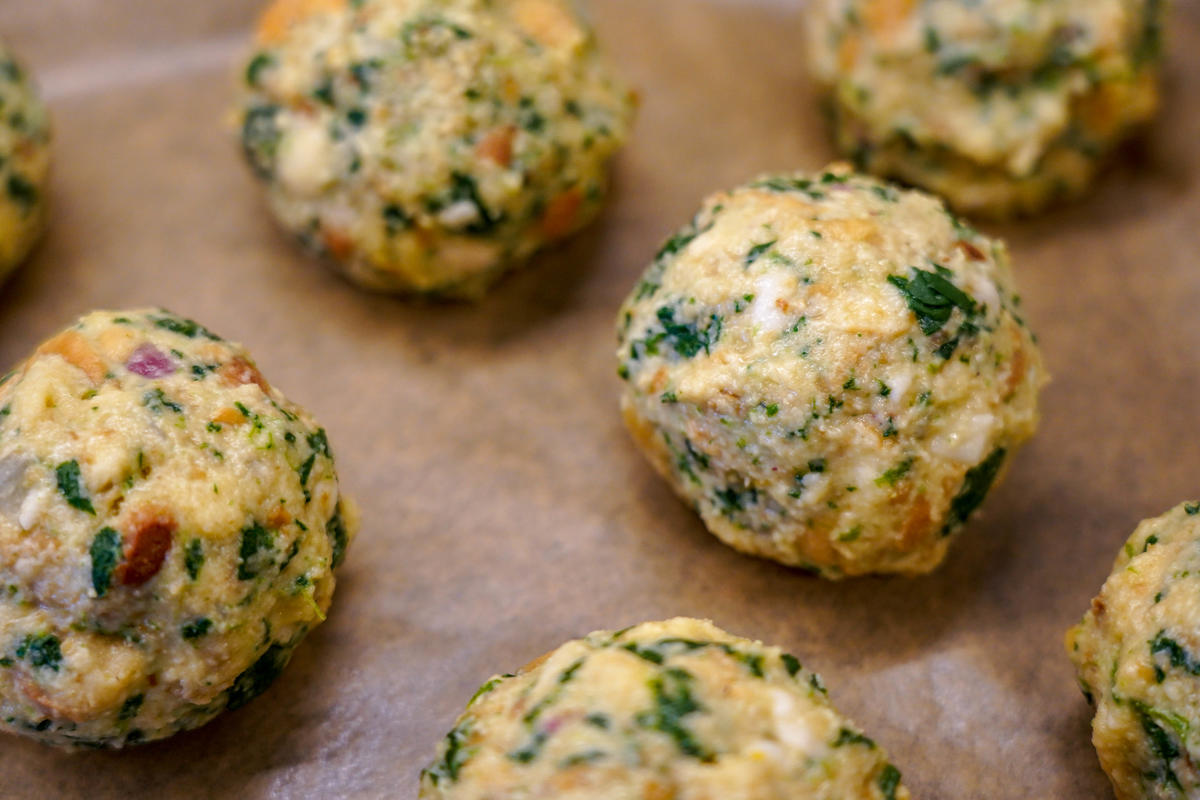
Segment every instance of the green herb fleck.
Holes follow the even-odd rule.
[[[205,561],[205,556],[201,539],[195,538],[189,541],[185,549],[185,569],[188,575],[191,580],[196,580]]]
[[[139,693],[128,697],[123,703],[118,713],[117,717],[118,721],[127,721],[136,717],[144,701],[144,694]]]
[[[94,516],[96,512],[83,484],[79,464],[75,459],[59,464],[56,469],[56,476],[58,489],[70,506]]]
[[[790,676],[794,678],[801,669],[801,662],[794,656],[784,652],[781,656],[781,660],[786,670]]]
[[[183,414],[183,407],[179,404],[167,398],[161,388],[156,388],[143,394],[142,403],[154,413],[161,413],[166,410],[170,410],[178,414]]]
[[[1149,644],[1152,659],[1154,664],[1156,680],[1161,683],[1165,677],[1165,672],[1160,662],[1159,655],[1166,655],[1169,666],[1186,671],[1190,674],[1200,676],[1200,660],[1190,653],[1175,640],[1165,635],[1165,630],[1160,630]]]
[[[983,462],[967,471],[962,487],[951,502],[950,518],[942,532],[944,536],[966,521],[970,514],[980,506],[986,497],[1004,462],[1006,451],[1003,447],[993,451]]]
[[[275,59],[270,53],[260,52],[253,57],[249,63],[246,70],[245,79],[247,84],[252,87],[257,87],[262,72],[271,66],[275,64]]]
[[[182,637],[186,640],[193,640],[201,637],[207,634],[213,626],[212,620],[206,617],[201,617],[191,622],[184,624],[181,628]]]
[[[939,267],[937,272],[913,268],[911,280],[895,275],[889,275],[887,280],[900,290],[912,311],[917,317],[922,330],[927,335],[932,335],[941,329],[949,320],[955,307],[959,308],[969,317],[975,314],[977,306],[973,299],[950,282],[951,273],[944,268]]]
[[[24,177],[16,173],[11,173],[7,180],[6,187],[9,197],[26,211],[32,208],[38,201],[39,193],[35,185]]]
[[[891,764],[887,764],[881,772],[877,780],[877,784],[883,795],[885,800],[896,800],[896,790],[900,784],[901,774],[899,770]]]
[[[52,634],[44,633],[45,634],[28,635],[22,640],[17,649],[15,654],[17,658],[26,658],[33,667],[46,667],[58,672],[62,659],[60,641],[58,637]]]
[[[90,546],[91,572],[93,587],[98,597],[104,597],[111,584],[112,575],[115,568],[123,556],[123,545],[121,535],[111,527],[105,527],[96,534]]]
[[[273,538],[271,532],[255,521],[254,523],[242,529],[237,574],[238,580],[250,580],[256,577],[265,569],[273,565],[272,553],[273,549]]]
[[[771,241],[753,245],[745,258],[744,262],[747,267],[754,263],[766,252],[777,243],[777,240],[771,240]]]
[[[471,735],[471,720],[463,720],[445,736],[441,757],[434,765],[422,772],[423,777],[427,775],[436,787],[444,780],[452,783],[458,780],[459,774],[466,761],[473,755],[473,751],[465,747]]]
[[[506,679],[514,677],[514,674],[503,674],[492,678],[487,681],[476,691],[467,704],[468,709],[472,705],[482,696],[492,691],[498,685]]]
[[[164,314],[150,317],[155,326],[193,339],[198,336],[215,341],[221,341],[221,338],[195,321],[171,314]]]
[[[713,760],[714,754],[702,745],[684,723],[684,718],[691,714],[702,711],[702,706],[693,698],[691,684],[693,676],[685,670],[674,668],[665,670],[648,683],[656,704],[653,710],[640,712],[635,718],[638,725],[644,728],[660,731],[668,735],[683,754],[706,762]]]
[[[884,472],[880,477],[875,480],[876,486],[893,486],[909,473],[914,463],[914,459],[910,457],[905,459],[894,467]]]
[[[877,745],[871,738],[857,731],[844,727],[840,729],[838,736],[834,742],[832,747],[839,747],[850,744],[860,744],[865,746],[870,749],[874,749]]]
[[[279,675],[288,662],[291,650],[277,644],[272,644],[256,662],[237,677],[228,692],[227,710],[235,710],[245,705],[251,700],[266,691]]]
[[[343,519],[341,502],[339,501],[334,514],[326,523],[326,533],[330,540],[332,549],[331,554],[331,568],[338,568],[344,561],[349,540],[349,534]]]

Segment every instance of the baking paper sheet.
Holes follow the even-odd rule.
[[[345,484],[362,506],[364,527],[343,568],[330,619],[310,636],[278,683],[256,702],[193,733],[127,752],[65,754],[11,735],[0,740],[0,795],[7,797],[398,797],[415,797],[418,771],[479,683],[588,631],[681,614],[710,618],[732,632],[783,646],[824,675],[835,703],[888,749],[917,798],[1090,800],[1112,797],[1089,742],[1089,717],[1061,645],[1062,633],[1081,615],[1134,524],[1200,492],[1200,10],[1195,0],[1177,2],[1165,113],[1083,203],[1022,224],[983,227],[1009,239],[1028,318],[1038,332],[1055,382],[1043,393],[1044,423],[938,573],[923,579],[861,579],[834,585],[733,552],[713,539],[635,452],[617,417],[613,322],[616,306],[666,235],[692,214],[702,195],[767,170],[820,167],[832,156],[804,67],[797,6],[727,0],[593,0],[593,16],[607,47],[645,99],[633,142],[617,161],[614,200],[599,224],[505,282],[479,306],[428,305],[363,294],[306,258],[271,222],[226,123],[236,59],[258,8],[246,0],[0,0],[0,32],[15,44],[46,88],[56,124],[53,224],[36,256],[0,292],[0,362],[11,363],[87,309],[162,304],[248,345],[268,377],[327,426]]]

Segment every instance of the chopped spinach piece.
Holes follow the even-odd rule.
[[[445,737],[441,758],[429,768],[423,771],[421,775],[428,775],[434,785],[439,785],[442,780],[453,782],[457,781],[460,771],[474,752],[465,747],[471,735],[471,721],[467,719],[457,724]]]
[[[186,640],[192,640],[197,639],[207,634],[211,629],[213,624],[210,618],[202,617],[191,622],[184,624],[181,628],[182,637]]]
[[[1194,516],[1200,513],[1200,502],[1195,503],[1185,503],[1184,506],[1185,513],[1190,516]]]
[[[714,497],[721,509],[721,513],[725,516],[732,518],[736,513],[745,511],[750,506],[758,503],[758,488],[753,486],[742,488],[731,486],[714,491]]]
[[[1153,754],[1161,763],[1155,771],[1147,776],[1182,791],[1182,787],[1178,778],[1171,765],[1172,761],[1181,755],[1181,751],[1169,733],[1154,720],[1153,710],[1143,703],[1135,701],[1132,704],[1140,720],[1143,730],[1147,736],[1150,749]]]
[[[721,333],[722,321],[718,315],[712,314],[706,327],[701,329],[697,320],[689,323],[676,322],[674,309],[667,305],[658,309],[656,316],[662,326],[664,332],[662,336],[681,357],[688,358],[695,357],[702,349],[707,354],[711,352],[710,348],[717,343]]]
[[[971,297],[951,283],[949,270],[939,267],[937,272],[924,270],[913,267],[911,279],[889,274],[887,281],[899,289],[912,311],[917,317],[922,330],[927,336],[936,333],[949,321],[955,307],[959,308],[969,317],[976,313],[977,305]]]
[[[771,241],[755,245],[749,250],[744,262],[747,267],[754,263],[767,251],[776,244],[777,240],[771,240]]]
[[[326,533],[332,544],[331,561],[331,568],[337,568],[344,562],[346,551],[349,541],[349,534],[342,517],[342,507],[339,501],[334,514],[326,523]]]
[[[490,692],[504,680],[515,676],[508,673],[491,678],[487,681],[476,691],[467,704],[468,709],[472,705],[482,696]]]
[[[660,248],[654,256],[654,261],[659,261],[669,256],[675,255],[687,247],[700,233],[694,226],[690,225],[671,236]]]
[[[26,658],[33,667],[48,667],[57,673],[62,660],[62,655],[59,637],[45,632],[44,634],[28,635],[21,641],[15,653],[16,657],[22,659]]]
[[[501,221],[500,217],[491,212],[480,194],[475,179],[469,175],[461,172],[456,171],[451,174],[451,188],[447,205],[464,201],[469,202],[475,207],[478,218],[469,224],[465,229],[469,234],[484,235],[492,231]]]
[[[962,487],[952,501],[948,522],[942,532],[944,536],[966,521],[970,514],[982,504],[1002,467],[1006,456],[1006,448],[997,448],[984,461],[967,471]]]
[[[16,173],[11,173],[7,180],[6,187],[9,197],[26,211],[30,209],[37,203],[39,195],[38,191],[34,184],[22,176]]]
[[[784,652],[781,656],[781,660],[789,675],[794,678],[801,669],[801,662],[794,656]]]
[[[915,460],[911,457],[905,459],[894,467],[887,470],[879,477],[875,479],[876,486],[893,486],[910,472]]]
[[[247,112],[242,125],[241,138],[243,151],[253,170],[258,177],[265,179],[272,175],[276,155],[282,136],[277,119],[279,107],[272,105],[254,107]]]
[[[388,204],[383,210],[383,217],[388,234],[393,235],[401,231],[412,228],[415,223],[413,217],[406,212],[402,207],[396,204]]]
[[[798,192],[806,195],[813,200],[822,200],[826,196],[825,192],[815,189],[813,181],[803,178],[795,178],[784,176],[775,176],[756,181],[750,184],[750,188],[758,188],[780,193],[789,192]]]
[[[191,339],[198,336],[215,341],[221,341],[220,337],[195,321],[167,313],[150,318],[156,327],[176,333]]]
[[[123,545],[121,535],[111,527],[105,527],[98,532],[94,538],[90,547],[91,573],[93,587],[98,597],[104,597],[111,584],[112,575],[115,568],[123,556]]]
[[[270,53],[260,52],[253,57],[246,68],[245,77],[246,84],[253,87],[258,87],[258,82],[262,72],[276,63],[274,58]]]
[[[1159,655],[1165,655],[1170,667],[1181,669],[1192,675],[1200,676],[1200,659],[1189,652],[1175,640],[1165,635],[1165,630],[1160,630],[1149,644],[1157,681],[1161,683],[1165,676],[1165,672],[1160,662]]]
[[[237,574],[238,580],[249,580],[258,576],[263,570],[273,566],[273,538],[271,532],[258,523],[257,521],[242,529]]]
[[[185,569],[188,575],[191,580],[196,580],[205,561],[205,555],[203,549],[203,545],[200,539],[194,538],[187,543],[185,550]]]
[[[183,407],[179,404],[167,398],[161,388],[156,388],[143,394],[142,403],[154,413],[161,413],[168,409],[178,414],[183,414]]]
[[[58,464],[56,471],[57,487],[70,506],[94,516],[96,512],[83,484],[79,464],[75,459]]]
[[[257,661],[238,676],[228,691],[227,710],[235,710],[245,705],[268,689],[285,667],[290,657],[290,649],[278,644],[272,644]]]
[[[861,744],[870,749],[874,749],[877,745],[871,738],[857,731],[843,727],[839,732],[838,736],[834,742],[832,747],[840,747],[849,744]]]
[[[139,693],[128,697],[123,703],[118,713],[117,717],[118,721],[127,721],[136,717],[144,701],[144,694]]]
[[[892,764],[887,764],[881,772],[877,780],[877,784],[883,795],[885,800],[896,800],[896,790],[900,784],[901,774],[899,770]]]
[[[302,487],[307,485],[312,469],[315,464],[316,452],[312,452],[309,456],[297,469],[299,476],[299,480]]]
[[[714,760],[714,754],[700,743],[684,723],[684,717],[703,710],[702,706],[693,698],[691,684],[693,676],[685,670],[674,668],[665,670],[648,683],[656,703],[653,710],[643,711],[636,715],[635,720],[639,726],[665,733],[673,740],[680,751],[686,755],[706,762]]]
[[[526,764],[531,762],[540,754],[541,750],[549,736],[548,731],[536,731],[526,743],[519,748],[507,754],[508,758],[519,763]]]

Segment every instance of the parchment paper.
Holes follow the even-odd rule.
[[[1135,522],[1200,493],[1200,8],[1194,0],[1177,2],[1167,103],[1160,121],[1084,203],[1027,223],[986,228],[1009,238],[1026,306],[1056,380],[1043,394],[1044,424],[939,572],[925,579],[864,579],[834,585],[730,551],[711,537],[635,452],[617,417],[612,325],[616,307],[660,242],[710,192],[766,169],[820,168],[832,155],[805,75],[795,6],[713,0],[593,0],[593,16],[615,60],[645,96],[634,140],[617,162],[614,201],[597,226],[505,282],[478,307],[423,305],[363,294],[307,259],[272,223],[225,124],[235,57],[259,5],[245,0],[0,0],[0,29],[42,77],[56,122],[53,225],[41,249],[0,293],[0,362],[10,364],[74,317],[92,308],[164,304],[250,346],[268,377],[327,426],[345,485],[361,504],[365,526],[342,571],[331,617],[309,637],[277,684],[256,702],[193,733],[129,752],[65,754],[11,735],[0,740],[0,793],[5,797],[414,797],[418,772],[478,683],[593,629],[683,614],[710,618],[735,633],[782,645],[824,675],[835,703],[888,748],[917,798],[1111,798],[1089,741],[1089,716],[1060,643],[1064,630],[1081,615]]]

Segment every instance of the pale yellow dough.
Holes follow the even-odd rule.
[[[1158,81],[1168,0],[984,0],[812,0],[807,11],[810,67],[828,94],[837,146],[862,168],[936,191],[963,213],[996,216],[1034,212],[1055,201],[1081,195],[1110,151],[1158,109]]]
[[[46,217],[46,199],[49,167],[50,127],[46,110],[24,70],[4,45],[0,43],[0,280],[5,279],[28,254],[42,233]]]
[[[157,739],[204,723],[223,710],[242,706],[269,686],[307,631],[324,620],[335,586],[333,571],[357,527],[353,507],[341,496],[325,431],[265,380],[246,351],[190,321],[160,310],[91,313],[43,344],[0,384],[0,587],[0,718],[4,728],[58,745],[117,747]]]
[[[1094,705],[1093,744],[1120,800],[1192,800],[1200,796],[1200,503],[1183,503],[1160,517],[1143,521],[1131,535],[1116,559],[1112,572],[1081,623],[1068,632],[1066,645],[1086,698]]]
[[[1035,430],[1037,393],[1045,378],[1038,349],[1018,310],[1005,246],[964,225],[928,194],[903,191],[835,165],[823,173],[768,176],[707,199],[694,219],[666,243],[618,313],[619,371],[625,381],[621,404],[626,424],[655,467],[698,512],[710,530],[730,546],[835,578],[873,572],[924,573],[939,565],[955,532],[982,500],[1018,445]],[[921,298],[937,307],[918,313]]]
[[[567,0],[276,0],[262,17],[256,48],[244,71],[239,112],[244,151],[267,188],[271,207],[285,228],[357,283],[375,290],[472,297],[482,294],[501,273],[527,260],[537,250],[578,230],[598,213],[607,187],[607,162],[626,139],[633,112],[633,96],[602,61],[592,33]]]
[[[516,675],[499,675],[484,684],[441,744],[433,763],[422,773],[419,797],[428,800],[747,800],[908,800],[910,795],[882,749],[835,710],[819,678],[779,648],[733,636],[702,620],[678,618],[648,623],[617,632],[601,631],[565,644]]]

